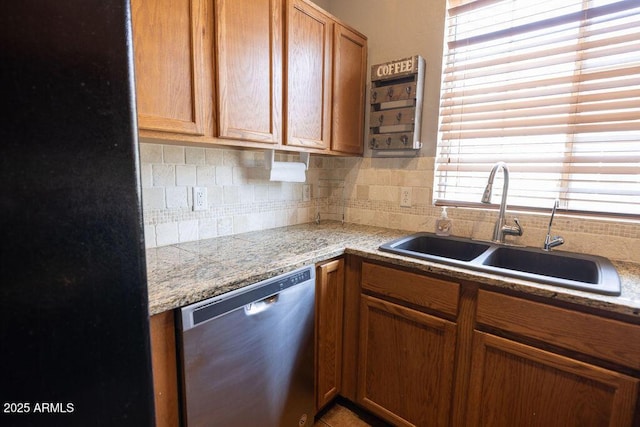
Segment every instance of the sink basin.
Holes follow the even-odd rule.
[[[423,232],[397,239],[380,246],[380,250],[411,257],[511,277],[568,288],[609,295],[620,295],[620,280],[615,268],[608,259],[602,257],[561,251],[545,251],[541,249],[500,245],[492,242],[481,242],[458,237],[445,237]]]
[[[407,237],[393,241],[381,246],[380,250],[386,251],[409,256],[448,263],[457,263],[454,261],[462,261],[467,262],[476,258],[485,252],[491,246],[487,243],[481,242],[475,242],[468,239],[438,236],[430,233],[418,233]]]
[[[507,247],[500,247],[495,250],[484,260],[483,265],[493,267],[511,270],[515,270],[519,272],[550,276],[562,279],[578,281],[593,284],[597,284],[599,279],[599,268],[595,261],[588,259],[571,257],[564,254],[560,255],[550,252],[511,248]]]
[[[557,251],[549,252],[533,248],[498,247],[483,257],[482,265],[492,271],[506,275],[559,286],[610,295],[620,295],[620,280],[615,268],[608,259],[596,256]]]

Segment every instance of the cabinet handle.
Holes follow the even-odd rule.
[[[398,112],[396,116],[396,117],[398,124],[401,120],[402,116],[402,112]]]
[[[392,141],[391,137],[388,137],[386,141],[387,146],[390,146]]]
[[[407,145],[408,141],[408,137],[406,135],[402,135],[401,138],[401,142],[402,140],[403,145]]]
[[[384,115],[382,114],[380,115],[378,120],[381,126],[384,120]]]
[[[388,98],[392,99],[391,98],[393,97],[394,89],[393,87],[389,87],[387,93]]]
[[[373,103],[376,103],[377,97],[377,91],[373,91],[371,96],[372,98]]]

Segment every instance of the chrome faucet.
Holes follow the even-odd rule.
[[[506,205],[509,182],[509,170],[505,162],[500,161],[494,165],[489,175],[488,182],[481,200],[482,203],[489,204],[491,200],[492,189],[495,176],[498,169],[502,169],[504,177],[504,180],[502,196],[498,218],[495,225],[492,240],[498,243],[505,243],[505,235],[515,235],[520,236],[523,234],[523,230],[517,218],[514,218],[515,226],[510,226],[506,225],[506,220],[505,216],[506,210]]]
[[[549,223],[548,230],[543,246],[544,251],[550,251],[554,247],[562,245],[564,243],[564,239],[560,236],[551,236],[551,229],[556,210],[559,205],[559,201],[560,200],[556,199],[553,206]]]

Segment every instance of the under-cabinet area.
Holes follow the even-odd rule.
[[[253,0],[133,0],[131,4],[140,136],[146,142],[206,145],[223,145],[345,155],[361,155],[364,147],[364,100],[367,60],[367,38],[308,0],[281,0],[257,2]]]
[[[535,287],[506,278],[493,277],[378,251],[379,244],[397,237],[398,231],[369,227],[328,223],[249,233],[223,240],[229,259],[247,249],[247,242],[261,242],[261,254],[250,258],[240,255],[226,267],[221,263],[213,263],[218,244],[182,245],[153,249],[148,255],[150,283],[151,321],[158,425],[180,425],[179,386],[173,326],[174,308],[245,286],[247,280],[254,281],[305,265],[315,265],[315,412],[322,414],[337,397],[395,426],[505,426],[522,425],[567,426],[633,426],[639,424],[640,350],[640,310],[633,304],[640,278],[635,265],[617,264],[624,288],[620,297],[603,296],[547,286]],[[186,269],[197,274],[178,274],[191,250],[200,260]],[[184,287],[177,287],[175,279],[183,276]],[[171,254],[179,255],[172,264]],[[289,243],[289,252],[281,251]],[[335,243],[327,246],[328,237]]]

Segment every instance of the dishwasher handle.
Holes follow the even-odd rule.
[[[244,306],[245,315],[250,316],[256,315],[265,311],[273,305],[278,302],[279,294],[275,294],[268,297],[262,300],[250,303]]]

